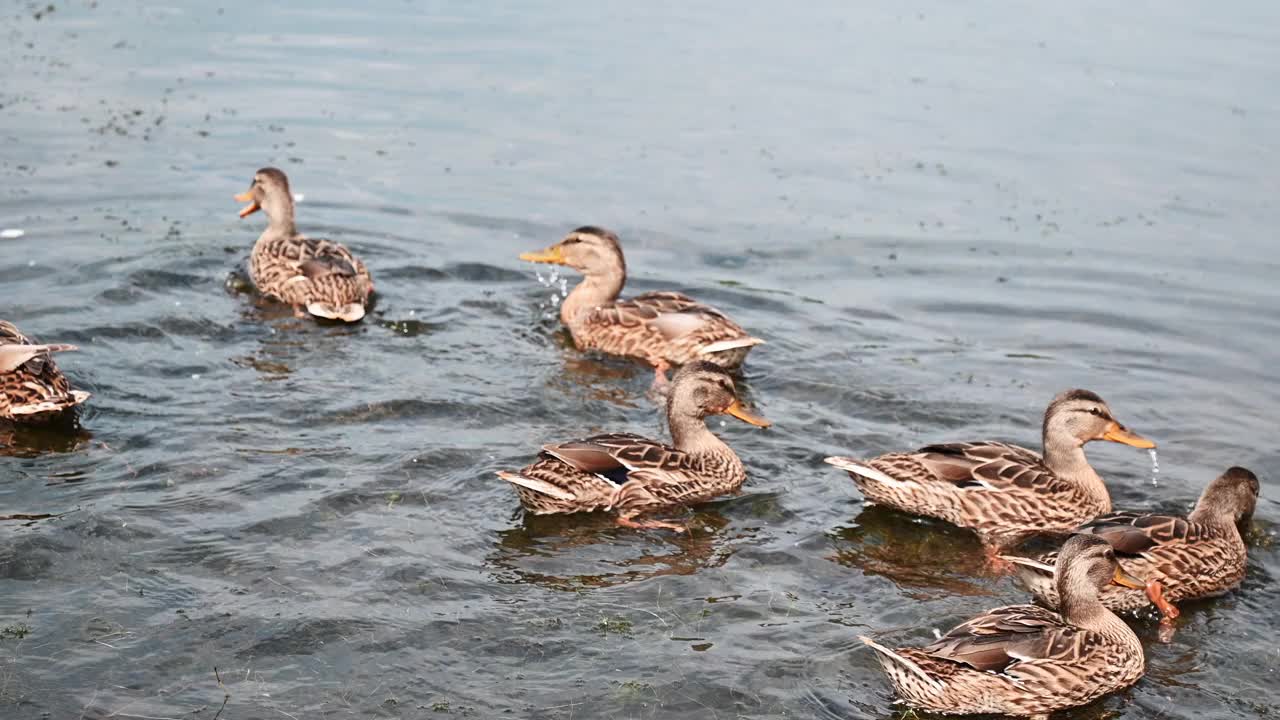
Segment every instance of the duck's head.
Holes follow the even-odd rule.
[[[1190,519],[1200,522],[1211,522],[1215,520],[1238,525],[1246,525],[1253,516],[1260,490],[1259,480],[1254,473],[1244,468],[1236,466],[1228,469],[1207,486],[1200,497]]]
[[[1074,534],[1061,547],[1055,567],[1055,580],[1062,598],[1096,595],[1108,583],[1132,589],[1145,589],[1145,581],[1130,574],[1121,567],[1111,545],[1096,535],[1088,534]]]
[[[611,231],[596,226],[582,226],[571,232],[559,242],[541,251],[521,253],[520,259],[531,262],[566,265],[588,276],[625,273],[625,263],[617,236]]]
[[[264,210],[267,216],[274,221],[283,220],[292,216],[293,210],[293,198],[285,172],[273,167],[266,167],[257,171],[248,190],[235,196],[235,201],[249,203],[239,211],[239,216],[243,218],[260,210]]]
[[[701,420],[712,415],[727,414],[757,427],[768,427],[772,424],[767,420],[746,410],[738,398],[734,381],[729,373],[714,363],[699,360],[682,366],[673,377],[668,400],[668,412],[673,428],[682,419],[694,419]]]
[[[1146,449],[1157,447],[1155,443],[1131,431],[1115,419],[1107,403],[1098,395],[1088,390],[1072,389],[1060,393],[1051,403],[1045,413],[1043,429],[1045,445],[1068,439],[1078,447],[1093,440],[1104,440]]]

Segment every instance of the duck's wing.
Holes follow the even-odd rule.
[[[360,268],[359,262],[345,246],[330,240],[303,238],[304,250],[298,266],[299,273],[312,281],[331,276],[354,278],[359,274]]]
[[[1063,483],[1044,464],[1040,456],[1022,447],[994,441],[936,444],[903,455],[925,470],[933,479],[951,484],[961,489],[970,487],[994,490],[1057,491]]]
[[[1198,523],[1193,523],[1182,517],[1168,515],[1122,512],[1102,516],[1082,526],[1077,532],[1094,534],[1106,540],[1119,554],[1134,556],[1146,553],[1160,546],[1194,543],[1206,535],[1206,528]]]
[[[728,342],[734,347],[746,347],[764,342],[747,334],[745,330],[718,309],[698,302],[679,292],[650,292],[616,302],[612,305],[599,308],[590,316],[590,323],[601,328],[615,328],[625,332],[645,330],[653,334],[651,342],[685,346],[696,352],[716,352],[731,348],[721,346]]]
[[[922,648],[923,652],[932,657],[964,664],[984,672],[1005,673],[1018,663],[1041,661],[1068,660],[1082,656],[1093,634],[1067,624],[1058,614],[1035,605],[1018,605],[997,608],[976,617],[954,628],[937,641]]]
[[[688,456],[684,453],[662,443],[630,433],[612,433],[543,446],[542,451],[581,471],[602,476],[619,485],[626,481],[631,473],[638,470],[657,471],[678,469]]]
[[[20,368],[34,376],[40,376],[44,371],[50,353],[55,352],[77,350],[78,346],[66,344],[37,345],[33,344],[15,344],[13,345],[0,345],[0,373],[14,372]]]

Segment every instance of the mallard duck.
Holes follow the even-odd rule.
[[[372,278],[364,264],[343,245],[329,240],[304,237],[295,227],[294,199],[286,175],[278,169],[269,167],[258,170],[248,191],[235,196],[236,201],[250,203],[238,212],[241,219],[261,209],[267,215],[268,225],[253,247],[250,266],[253,281],[262,294],[291,305],[298,316],[305,316],[303,311],[319,318],[355,322],[364,317],[373,288]]]
[[[541,251],[520,254],[522,260],[568,266],[582,273],[584,278],[560,305],[560,316],[580,349],[595,349],[606,353],[639,358],[654,367],[658,382],[664,382],[669,367],[705,359],[729,370],[739,367],[752,347],[765,341],[750,335],[722,312],[677,292],[649,292],[624,300],[617,299],[626,281],[626,266],[617,235],[607,230],[591,225],[576,229],[559,242]]]
[[[1155,444],[1120,425],[1105,402],[1092,391],[1074,389],[1058,394],[1047,408],[1043,422],[1044,457],[1022,447],[991,441],[931,445],[909,453],[891,453],[866,461],[843,457],[828,457],[824,461],[848,472],[867,500],[910,513],[938,518],[977,531],[991,550],[1008,545],[1032,533],[1050,531],[1068,532],[1093,517],[1111,510],[1109,494],[1101,478],[1088,463],[1082,446],[1092,440],[1106,440],[1142,448],[1154,448]]]
[[[1126,512],[1102,516],[1078,528],[1075,532],[1090,534],[1103,539],[1113,547],[1126,571],[1147,578],[1147,593],[1116,587],[1103,588],[1101,602],[1111,610],[1133,610],[1154,602],[1168,622],[1179,614],[1172,602],[1221,594],[1237,586],[1244,577],[1247,559],[1246,547],[1240,529],[1248,523],[1255,509],[1260,487],[1258,478],[1252,471],[1239,467],[1231,467],[1206,487],[1191,514],[1186,517]],[[1037,559],[1007,556],[1015,565],[1020,577],[1037,599],[1051,607],[1058,607],[1059,596],[1052,580],[1058,552]]]
[[[1066,603],[1061,614],[1031,604],[995,608],[956,627],[925,647],[891,649],[862,636],[862,641],[871,647],[897,693],[911,706],[943,714],[994,714],[1047,717],[1049,712],[1081,705],[1135,683],[1144,673],[1144,650],[1133,631],[1098,600],[1101,587],[1113,582],[1128,587],[1143,588],[1143,581],[1128,574],[1120,566],[1111,547],[1105,541],[1090,535],[1075,535],[1064,544],[1054,581]]]
[[[569,513],[603,510],[615,513],[617,524],[632,528],[663,528],[685,532],[685,526],[653,519],[637,520],[637,515],[699,503],[736,490],[745,481],[745,470],[736,453],[706,427],[705,417],[725,413],[755,426],[768,427],[770,422],[746,410],[737,399],[733,378],[721,367],[703,360],[684,365],[674,376],[667,402],[667,417],[673,443],[668,445],[630,433],[612,433],[543,446],[538,459],[518,472],[498,471],[497,476],[513,484],[525,509],[536,514]]]
[[[76,350],[77,346],[66,344],[38,344],[22,334],[12,323],[0,320],[0,419],[26,423],[44,423],[60,418],[90,397],[90,393],[71,389],[68,382],[51,357],[52,352]]]

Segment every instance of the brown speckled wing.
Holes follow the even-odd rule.
[[[82,402],[87,393],[73,393],[67,380],[59,369],[49,353],[45,352],[26,360],[11,371],[0,372],[0,418],[17,418],[18,406],[40,407],[39,411],[23,416],[21,420],[36,422],[60,413]],[[24,335],[11,323],[0,320],[0,345],[30,345],[37,344]]]
[[[679,365],[701,357],[700,350],[710,343],[748,337],[745,331],[717,309],[701,304],[678,292],[651,292],[596,309],[582,320],[581,329],[574,336],[581,336],[580,345],[605,351],[609,353],[643,358],[652,363],[660,360]],[[741,363],[741,358],[735,355],[732,360]]]
[[[970,620],[954,628],[937,641],[920,649],[930,656],[965,664],[982,671],[1003,672],[1015,663],[1040,660],[1061,659],[1081,655],[1090,634],[1066,624],[1056,613],[1034,605],[1019,605],[998,608]]]
[[[328,240],[295,236],[270,238],[257,242],[251,257],[251,266],[254,282],[262,293],[296,306],[317,302],[340,306],[355,303],[365,304],[373,289],[372,279],[364,265],[343,245]]]
[[[1119,553],[1127,555],[1138,555],[1149,551],[1159,545],[1178,543],[1195,543],[1206,533],[1206,528],[1198,524],[1189,522],[1184,518],[1173,516],[1133,513],[1115,513],[1097,518],[1081,527],[1078,532],[1095,534],[1104,539]]]
[[[914,456],[938,479],[947,481],[961,487],[987,487],[991,489],[1008,489],[1017,488],[1040,491],[1055,491],[1062,489],[1063,483],[1050,472],[1038,455],[1020,447],[997,442],[977,442],[930,445],[920,449]]]
[[[641,469],[671,470],[679,468],[683,458],[687,458],[686,454],[663,444],[631,433],[614,433],[544,446],[543,451],[582,471],[607,475]]]

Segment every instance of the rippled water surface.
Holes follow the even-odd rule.
[[[849,480],[820,460],[985,436],[1036,445],[1042,408],[1057,390],[1078,385],[1102,393],[1125,423],[1161,442],[1158,488],[1145,452],[1114,445],[1089,450],[1120,507],[1186,510],[1208,480],[1233,463],[1264,477],[1244,588],[1221,599],[1188,604],[1173,642],[1160,645],[1149,617],[1135,622],[1148,647],[1147,677],[1069,718],[1275,718],[1280,555],[1273,542],[1280,509],[1277,214],[1280,110],[1280,7],[1273,2],[1006,4],[470,3],[51,2],[3,8],[0,227],[25,232],[0,235],[0,314],[39,338],[82,346],[60,362],[76,384],[93,392],[80,435],[0,431],[0,513],[67,513],[45,521],[0,523],[0,709],[4,718],[213,718],[267,718],[422,717],[635,718],[894,717],[901,713],[859,633],[917,642],[983,608],[1024,599],[1009,579],[987,577],[973,536],[864,505]],[[548,314],[549,289],[516,257],[588,222],[616,228],[627,252],[631,291],[678,288],[721,307],[769,343],[752,352],[740,386],[774,428],[712,422],[750,469],[744,492],[693,511],[691,537],[616,529],[606,517],[527,518],[494,470],[520,467],[541,443],[607,429],[663,434],[642,366],[576,353]],[[234,289],[262,216],[240,222],[232,198],[267,163],[291,173],[303,230],[348,242],[372,267],[381,298],[359,327],[318,326]]]

